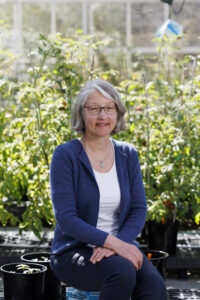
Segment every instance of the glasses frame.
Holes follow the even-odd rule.
[[[99,115],[103,109],[104,111],[107,115],[114,115],[117,110],[116,104],[112,107],[114,108],[113,112],[107,112],[106,109],[107,106],[100,107],[99,105],[98,110],[100,110],[96,113],[92,113],[89,109],[92,107],[90,106],[85,106],[82,108],[86,108],[88,110],[89,114],[94,115]]]

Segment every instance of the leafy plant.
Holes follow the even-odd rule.
[[[49,257],[42,256],[38,258],[35,258],[31,259],[31,261],[36,262],[49,262],[50,261]]]
[[[159,221],[163,219],[173,221],[177,219],[184,220],[192,217],[198,225],[200,218],[200,177],[200,125],[199,121],[200,107],[200,65],[199,58],[188,56],[182,58],[175,55],[173,49],[175,41],[162,40],[158,42],[158,59],[139,58],[136,70],[130,79],[124,80],[117,84],[119,77],[119,72],[112,70],[101,71],[96,61],[99,55],[95,55],[105,46],[103,42],[95,41],[93,37],[84,36],[81,32],[77,32],[76,36],[72,38],[57,35],[54,39],[41,36],[37,52],[31,52],[33,65],[27,68],[28,80],[19,82],[4,77],[0,78],[0,96],[6,104],[0,111],[0,221],[5,226],[9,223],[19,226],[20,231],[31,229],[39,238],[45,222],[53,227],[55,222],[51,203],[49,185],[49,170],[52,154],[57,145],[77,137],[77,134],[70,129],[71,109],[75,98],[84,82],[89,79],[99,77],[109,81],[113,80],[125,103],[127,110],[127,129],[114,137],[134,144],[139,152],[148,203],[148,219]],[[16,215],[11,209],[21,206],[23,210],[22,218]]]
[[[50,197],[49,182],[49,172],[51,157],[56,146],[77,136],[70,128],[70,122],[71,110],[76,93],[80,90],[81,86],[85,80],[99,76],[103,78],[108,78],[110,72],[113,76],[114,71],[104,73],[94,69],[94,59],[95,53],[103,44],[103,42],[95,42],[92,37],[83,35],[79,31],[74,40],[71,38],[63,38],[60,34],[53,38],[46,38],[42,34],[38,48],[38,52],[30,54],[41,58],[38,66],[33,66],[28,70],[29,76],[29,80],[24,82],[14,83],[6,82],[6,84],[0,85],[0,92],[6,96],[12,94],[15,100],[14,104],[1,111],[2,127],[1,125],[2,136],[0,142],[1,155],[0,174],[2,180],[0,183],[0,207],[1,205],[0,220],[4,226],[10,221],[12,225],[19,224],[20,231],[30,229],[39,237],[43,227],[44,219],[49,225],[54,225],[54,219]],[[14,206],[24,206],[24,212],[21,220],[16,216],[12,214],[10,210]]]
[[[142,76],[137,76],[134,80],[122,82],[120,90],[124,95],[128,112],[129,134],[125,133],[121,134],[119,138],[127,139],[135,144],[139,151],[141,164],[144,178],[148,204],[148,219],[159,222],[162,220],[175,222],[176,218],[183,221],[192,217],[199,223],[199,210],[198,206],[200,177],[199,179],[200,135],[198,116],[200,112],[199,91],[199,63],[195,57],[189,56],[177,59],[174,56],[173,48],[168,52],[163,51],[174,45],[175,41],[169,43],[166,37],[161,42],[167,44],[159,48],[161,55],[157,61],[163,60],[153,77],[151,72],[152,81],[147,82],[149,77],[147,66]]]
[[[24,264],[20,264],[16,266],[16,272],[14,273],[18,273],[19,272],[25,274],[30,274],[37,273],[41,271],[39,268],[33,268],[28,265]]]

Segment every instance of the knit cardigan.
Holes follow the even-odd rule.
[[[83,244],[90,244],[102,247],[108,235],[108,233],[96,228],[99,206],[99,200],[100,196],[98,186],[88,157],[82,145],[78,139],[76,139],[60,145],[54,151],[51,163],[50,174],[50,179],[51,195],[56,222],[56,224],[52,246],[52,254],[62,254],[66,249],[71,249]],[[121,192],[119,221],[117,237],[120,239],[129,243],[134,243],[134,240],[141,231],[145,222],[147,208],[145,194],[137,151],[128,143],[112,140],[114,145],[115,157],[117,173]]]

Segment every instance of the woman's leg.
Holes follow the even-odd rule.
[[[135,287],[136,281],[136,271],[133,265],[128,260],[116,255],[104,259],[96,264],[92,264],[89,260],[92,254],[92,248],[85,246],[67,251],[61,255],[52,256],[51,261],[51,266],[55,274],[59,280],[65,282],[69,285],[81,290],[92,291],[100,291],[100,295],[99,300],[129,300]]]
[[[137,300],[165,300],[167,299],[166,292],[166,287],[163,279],[160,274],[148,259],[145,254],[144,256],[142,268],[137,272],[137,279],[136,277],[137,282],[136,287],[134,291],[132,299]]]

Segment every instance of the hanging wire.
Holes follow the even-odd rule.
[[[174,2],[172,2],[172,10],[175,15],[181,14],[180,13],[183,9],[185,2],[185,0],[183,0],[178,10],[177,11],[174,7]]]

